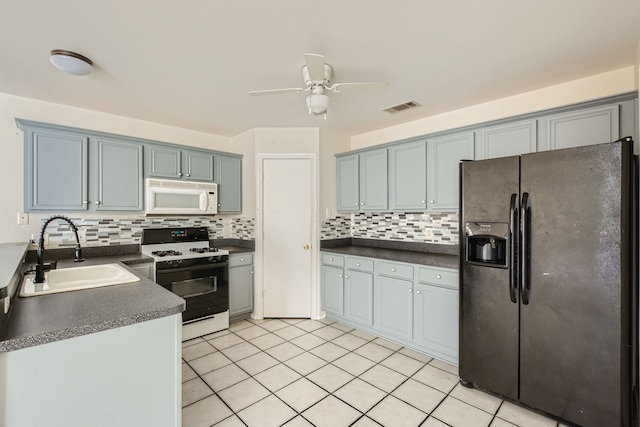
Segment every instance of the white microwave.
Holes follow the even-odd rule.
[[[148,178],[145,182],[145,187],[146,215],[212,215],[217,213],[218,201],[217,183],[213,183],[152,179]]]

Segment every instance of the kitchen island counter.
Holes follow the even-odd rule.
[[[130,270],[140,278],[139,282],[31,297],[20,297],[16,295],[12,302],[11,312],[4,335],[0,343],[0,352],[12,351],[120,327],[181,313],[185,306],[184,300],[134,271]],[[118,262],[123,261],[124,265],[150,261],[146,257],[138,255],[114,256],[91,258],[80,264],[75,264],[70,260],[58,260],[58,268]]]

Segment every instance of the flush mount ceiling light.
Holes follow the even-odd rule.
[[[72,75],[80,76],[89,74],[93,70],[92,61],[84,56],[77,53],[65,50],[55,49],[51,51],[50,62],[59,70]]]

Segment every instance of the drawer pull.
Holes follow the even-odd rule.
[[[439,274],[437,274],[436,277],[437,279],[441,279],[442,276]]]
[[[359,263],[357,263],[357,266],[361,266],[361,264]]]
[[[348,279],[349,277],[349,275],[346,275],[345,278]]]
[[[240,261],[243,262],[244,260],[244,258],[240,258]]]
[[[416,294],[421,294],[421,292],[422,291],[418,290],[417,289]]]
[[[396,272],[396,269],[394,268],[391,269],[392,272]]]
[[[335,259],[331,258],[328,260],[332,261]]]

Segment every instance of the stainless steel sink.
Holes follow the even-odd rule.
[[[107,286],[133,283],[140,280],[137,276],[118,264],[114,263],[110,264],[106,264],[59,269],[50,271],[45,274],[45,281],[42,283],[33,283],[34,275],[26,276],[21,289],[20,296],[26,297],[72,291]]]

